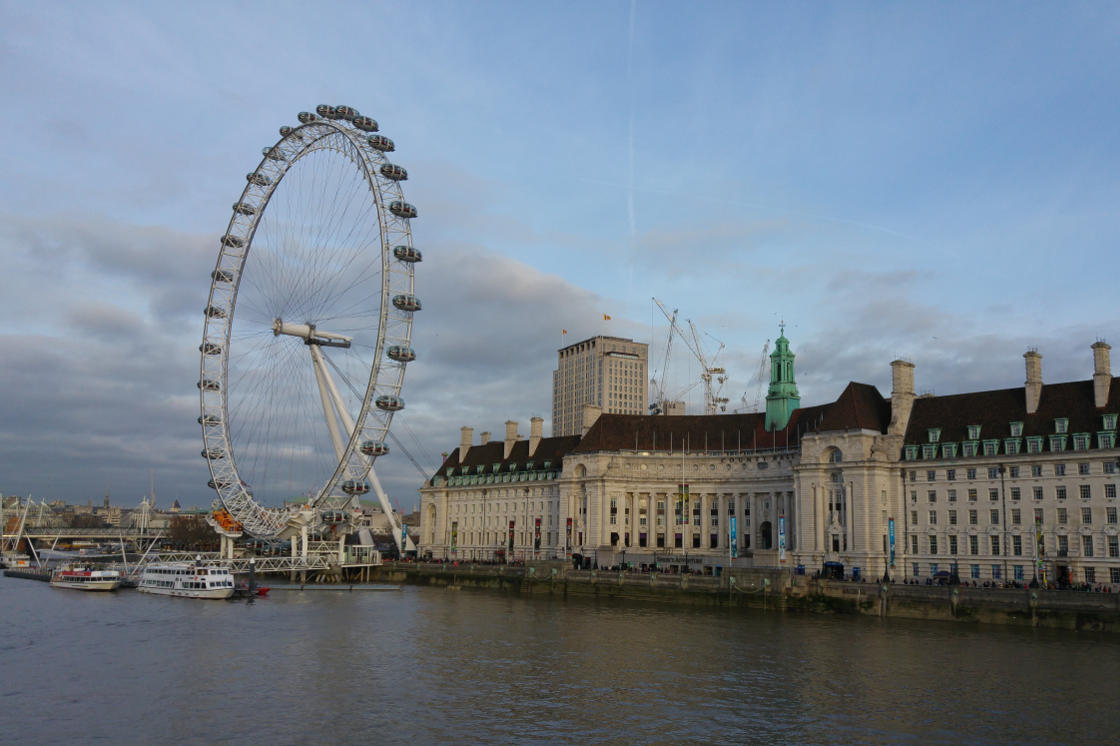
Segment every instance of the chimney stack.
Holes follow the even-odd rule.
[[[1041,362],[1042,357],[1035,349],[1029,349],[1024,355],[1026,371],[1025,391],[1026,401],[1026,414],[1035,414],[1039,406],[1042,385]]]
[[[899,359],[891,362],[892,372],[891,420],[888,430],[888,434],[900,436],[904,435],[907,429],[912,408],[915,397],[914,388],[914,364],[903,360]]]
[[[464,426],[465,427],[461,427],[461,439],[459,455],[459,460],[460,464],[464,462],[467,453],[470,449],[473,435],[473,428]]]
[[[480,445],[485,445],[489,443],[491,433],[488,431],[484,431],[480,433]]]
[[[530,422],[529,453],[529,457],[532,458],[542,438],[543,426],[543,419],[539,417],[531,417]]]
[[[517,431],[518,426],[517,422],[511,420],[506,422],[506,431],[504,445],[504,459],[508,459],[514,445],[519,438]]]
[[[1091,346],[1094,359],[1094,372],[1093,376],[1094,388],[1094,399],[1095,407],[1099,409],[1106,406],[1109,398],[1111,378],[1110,363],[1110,346],[1101,339]]]

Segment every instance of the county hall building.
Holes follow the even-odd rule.
[[[583,559],[601,567],[622,564],[710,572],[718,566],[821,569],[825,564],[867,577],[926,578],[945,571],[968,581],[1041,581],[1120,585],[1120,543],[1117,510],[1118,458],[1116,434],[1120,387],[1110,371],[1108,344],[1092,344],[1092,379],[1065,383],[1043,383],[1040,353],[1027,351],[1024,387],[944,396],[915,395],[913,364],[899,360],[892,363],[892,392],[887,399],[873,386],[852,382],[830,403],[801,407],[794,376],[794,355],[784,334],[775,342],[765,413],[660,416],[603,412],[602,407],[584,403],[579,432],[543,438],[541,418],[532,418],[527,440],[511,420],[501,441],[462,428],[460,443],[421,489],[420,553],[447,560]]]

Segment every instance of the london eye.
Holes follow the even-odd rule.
[[[263,148],[259,163],[248,175],[220,243],[205,310],[198,385],[203,447],[217,501],[253,537],[278,537],[297,514],[319,530],[353,524],[360,512],[359,499],[372,492],[380,501],[399,546],[400,532],[373,466],[389,450],[386,440],[394,413],[406,406],[401,394],[406,366],[417,357],[411,345],[412,318],[422,307],[414,287],[414,269],[422,257],[412,242],[411,221],[418,213],[401,192],[408,172],[389,158],[396,148],[374,120],[350,107],[321,105],[313,112],[300,112],[296,125],[280,127],[280,140]]]

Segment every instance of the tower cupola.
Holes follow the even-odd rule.
[[[771,355],[771,376],[766,401],[765,430],[771,432],[785,428],[792,414],[800,405],[800,397],[795,383],[794,368],[794,355],[790,350],[789,341],[784,335],[784,321],[780,326],[780,335],[775,344],[775,348]]]

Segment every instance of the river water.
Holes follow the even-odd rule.
[[[489,591],[405,587],[388,591],[273,591],[269,598],[251,603],[184,600],[123,591],[107,594],[52,589],[45,583],[0,577],[0,743],[102,742],[179,744],[220,742],[426,744],[449,743],[1116,743],[1120,727],[1120,638],[1101,634],[926,622],[681,608],[634,602],[527,597]]]

